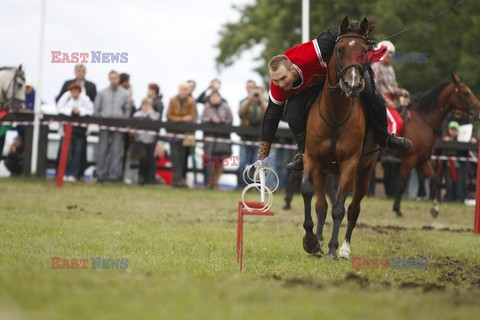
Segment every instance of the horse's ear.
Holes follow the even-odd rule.
[[[22,71],[22,64],[20,64],[18,68],[19,71]]]
[[[360,29],[361,33],[365,36],[368,34],[369,30],[369,22],[365,16],[364,19],[362,21],[360,25]]]
[[[455,85],[460,85],[461,80],[460,79],[456,74],[452,73],[452,80]]]
[[[346,32],[347,32],[348,26],[349,28],[349,23],[348,16],[346,16],[343,20],[340,27],[340,34],[342,34]]]

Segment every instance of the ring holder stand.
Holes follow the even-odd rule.
[[[240,271],[242,271],[243,265],[243,218],[245,215],[258,216],[273,216],[274,212],[270,210],[273,203],[273,193],[277,190],[279,183],[278,175],[276,173],[269,165],[263,164],[257,167],[252,164],[245,169],[243,173],[243,179],[247,185],[242,192],[242,200],[238,202],[237,240],[237,261],[239,264]],[[246,192],[255,187],[260,193],[260,202],[249,201],[245,201]],[[276,184],[273,190],[266,186],[266,182],[271,173],[276,177]],[[251,178],[250,172],[252,168],[255,168],[255,172],[253,174],[253,178]],[[265,194],[268,194],[268,201],[265,203]]]

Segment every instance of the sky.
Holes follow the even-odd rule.
[[[220,37],[219,32],[223,24],[239,20],[239,14],[231,5],[242,6],[254,0],[177,0],[135,0],[95,0],[47,0],[43,65],[42,101],[52,105],[64,81],[73,78],[74,63],[52,63],[52,51],[59,51],[68,53],[97,51],[119,53],[128,52],[128,63],[107,63],[97,64],[87,63],[87,80],[95,82],[98,91],[108,86],[108,72],[112,69],[130,74],[134,98],[137,106],[146,94],[148,83],[154,82],[160,85],[165,105],[177,92],[178,84],[188,79],[197,80],[197,87],[193,96],[198,96],[208,85],[211,79],[217,77],[222,80],[222,86],[220,91],[229,103],[235,116],[234,124],[240,123],[237,114],[239,101],[246,95],[245,85],[246,79],[253,79],[260,83],[261,79],[253,70],[260,62],[254,60],[256,50],[244,53],[234,65],[219,71],[214,63],[218,52],[216,45]],[[1,16],[0,27],[0,66],[14,66],[22,64],[35,86],[38,82],[38,60],[40,20],[40,0],[19,1],[15,0],[2,0],[0,6]]]

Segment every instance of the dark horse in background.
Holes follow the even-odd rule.
[[[402,160],[399,173],[397,189],[393,210],[399,218],[403,216],[400,210],[400,205],[401,199],[406,187],[411,170],[415,167],[420,172],[424,175],[429,178],[432,183],[432,191],[435,196],[431,213],[433,217],[438,217],[441,198],[441,181],[434,171],[430,158],[434,150],[434,143],[443,122],[450,111],[455,109],[466,112],[471,112],[475,110],[480,110],[480,103],[467,85],[463,82],[456,75],[452,75],[452,82],[438,85],[418,99],[409,109],[411,116],[404,128],[404,136],[412,141],[412,147],[408,150],[399,152],[398,154]]]
[[[368,130],[363,109],[358,94],[366,87],[362,72],[367,72],[365,64],[355,63],[354,54],[360,52],[365,55],[368,51],[366,37],[369,31],[369,24],[366,18],[359,24],[350,25],[347,16],[341,24],[339,36],[328,67],[327,76],[321,95],[314,101],[310,109],[307,124],[306,145],[304,157],[304,174],[301,192],[304,200],[305,212],[304,228],[306,232],[303,242],[303,247],[308,253],[322,256],[323,239],[322,234],[328,207],[325,196],[327,173],[339,175],[338,185],[332,210],[333,224],[332,236],[328,245],[329,249],[327,257],[334,258],[339,245],[338,240],[339,228],[345,214],[345,201],[353,187],[353,197],[348,210],[348,225],[344,242],[339,252],[340,257],[348,258],[350,253],[350,239],[360,211],[360,203],[366,193],[371,175],[378,156],[378,146],[372,135],[367,134]],[[316,234],[312,233],[314,225],[311,214],[311,199],[316,192],[316,211],[318,220]]]

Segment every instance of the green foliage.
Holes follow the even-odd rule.
[[[399,85],[415,93],[429,89],[439,82],[450,81],[450,74],[456,72],[476,93],[480,93],[480,63],[478,59],[480,52],[478,41],[480,37],[480,1],[466,0],[463,3],[435,19],[392,38],[397,50],[403,52],[428,53],[428,63],[395,63]],[[301,39],[301,1],[295,0],[258,0],[254,3],[241,8],[236,8],[241,14],[240,21],[223,25],[220,32],[221,38],[218,44],[220,52],[216,60],[218,66],[223,67],[231,65],[245,51],[259,45],[263,48],[257,59],[262,62],[255,70],[267,80],[266,66],[270,58],[299,43]],[[452,0],[406,0],[400,1],[382,0],[354,1],[340,0],[310,0],[310,21],[311,39],[331,27],[338,26],[343,18],[347,15],[352,19],[361,19],[365,16],[370,18],[374,17],[378,22],[376,36],[379,40],[428,19],[457,2]]]

